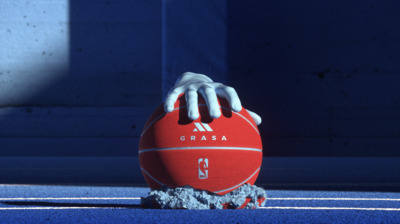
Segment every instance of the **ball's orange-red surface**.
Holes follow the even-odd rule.
[[[237,188],[246,183],[254,184],[260,170],[262,159],[262,144],[260,135],[256,125],[251,117],[244,108],[239,112],[232,112],[226,99],[219,98],[222,115],[217,119],[212,119],[209,115],[208,109],[203,99],[199,97],[199,109],[200,117],[194,121],[188,119],[185,96],[181,95],[175,104],[174,111],[170,113],[165,113],[162,105],[152,114],[145,125],[141,136],[139,148],[139,159],[142,172],[147,183],[151,189],[158,189],[163,185],[173,188],[188,185],[195,188],[205,190],[223,195]]]

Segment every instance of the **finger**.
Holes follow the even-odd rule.
[[[182,93],[179,91],[175,90],[171,92],[170,92],[166,98],[165,100],[164,107],[164,111],[168,113],[173,111],[174,109],[174,105],[177,100],[178,96]]]
[[[206,102],[209,112],[210,116],[213,118],[218,118],[221,116],[221,112],[219,106],[217,96],[215,90],[211,87],[204,87],[199,90],[200,92],[203,96]]]
[[[199,117],[198,106],[198,96],[197,92],[193,90],[189,90],[185,95],[186,99],[188,112],[188,116],[191,120],[195,120]]]
[[[232,110],[236,112],[240,112],[242,109],[242,107],[241,102],[237,93],[234,88],[228,86],[224,86],[224,87],[217,89],[217,94],[227,99],[229,103]]]
[[[247,111],[253,119],[257,126],[261,124],[262,122],[262,120],[260,116],[253,112],[247,109],[246,109]]]

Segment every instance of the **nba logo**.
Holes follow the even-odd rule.
[[[199,158],[198,161],[198,173],[199,179],[207,179],[208,177],[208,158]]]

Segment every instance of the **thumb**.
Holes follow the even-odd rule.
[[[260,116],[253,112],[247,109],[246,109],[247,111],[253,119],[257,126],[261,124],[262,122],[262,120]]]

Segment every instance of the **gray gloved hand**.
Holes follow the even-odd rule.
[[[227,99],[232,110],[236,112],[241,111],[242,107],[240,100],[234,88],[215,82],[205,75],[190,72],[186,72],[179,77],[174,86],[169,92],[165,100],[164,109],[166,113],[172,112],[174,108],[174,104],[180,94],[185,93],[186,101],[187,101],[188,115],[191,120],[195,120],[199,117],[198,104],[198,92],[202,95],[206,102],[211,118],[218,118],[222,115],[218,103],[217,95]],[[261,124],[261,117],[252,111],[247,110],[257,125]]]

